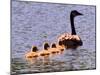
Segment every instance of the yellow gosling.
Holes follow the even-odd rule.
[[[61,52],[58,53],[62,54],[64,52],[65,48],[65,47],[62,42],[63,41],[59,41],[57,45],[57,49]]]
[[[44,64],[48,64],[49,60],[50,52],[48,51],[50,47],[48,43],[45,42],[44,45],[44,49],[39,52],[40,59],[41,57],[42,59]]]
[[[59,54],[59,49],[58,51],[57,47],[55,43],[52,43],[51,48],[49,50],[51,54],[51,56],[55,56],[55,55]]]
[[[25,56],[26,60],[30,62],[31,64],[36,62],[37,58],[39,57],[38,54],[38,50],[36,46],[33,46],[30,52],[26,53]]]

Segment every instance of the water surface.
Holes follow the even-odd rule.
[[[96,65],[95,60],[95,55],[96,57],[95,51],[96,53],[95,46],[95,6],[76,5],[66,4],[60,4],[46,3],[32,2],[18,1],[14,0],[13,2],[12,0],[12,19],[11,26],[12,30],[11,35],[11,41],[12,45],[11,50],[12,54],[12,61],[11,65],[12,69],[12,73],[30,73],[49,72],[63,71],[76,70],[93,69],[97,68],[94,66]],[[45,42],[49,42],[50,45],[53,42],[57,42],[57,37],[61,34],[65,32],[71,32],[70,23],[70,13],[72,10],[76,10],[83,14],[83,16],[79,16],[75,18],[75,26],[77,34],[80,36],[83,42],[83,46],[82,46],[75,50],[67,50],[61,55],[55,56],[57,57],[49,58],[52,60],[52,64],[50,61],[48,64],[44,65],[42,61],[41,63],[40,60],[37,61],[38,63],[32,65],[27,62],[24,58],[24,54],[32,48],[30,47],[34,45],[38,46],[39,49],[42,50],[44,41]]]

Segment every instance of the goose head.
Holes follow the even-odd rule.
[[[51,48],[50,47],[48,43],[44,43],[44,49],[47,50],[49,49],[47,48]]]
[[[74,11],[71,11],[71,16],[74,17],[81,15],[84,15],[80,13],[76,10],[72,10]]]
[[[39,49],[35,46],[32,47],[32,52],[37,52],[38,50]]]

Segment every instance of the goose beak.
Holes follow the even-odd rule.
[[[84,15],[82,13],[78,13],[78,15]]]

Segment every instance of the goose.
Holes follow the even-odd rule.
[[[50,53],[49,49],[50,47],[48,43],[46,42],[45,41],[44,46],[43,51],[42,49],[39,53],[40,59],[42,58],[43,62],[43,64],[48,64]]]
[[[58,44],[56,45],[58,50],[59,50],[59,53],[62,54],[65,49],[65,46],[64,46],[62,41],[58,41]]]
[[[37,58],[39,57],[38,52],[38,48],[35,46],[34,46],[30,49],[32,50],[25,54],[26,61],[27,60],[32,63],[34,63]],[[33,60],[34,60],[34,61],[33,62]]]
[[[48,43],[46,41],[44,44],[44,49],[40,51],[39,56],[41,56],[45,57],[50,55],[50,52],[48,51],[50,47]]]
[[[76,49],[78,47],[83,45],[83,43],[81,39],[76,33],[75,27],[74,24],[74,18],[77,16],[82,15],[84,15],[80,13],[76,10],[72,10],[74,11],[71,11],[70,15],[71,29],[72,32],[70,33],[65,33],[59,36],[58,39],[59,40],[61,40],[66,49],[72,48],[70,49]]]
[[[51,56],[53,56],[59,54],[59,49],[57,47],[56,43],[52,43],[51,48],[49,50],[51,54]]]

